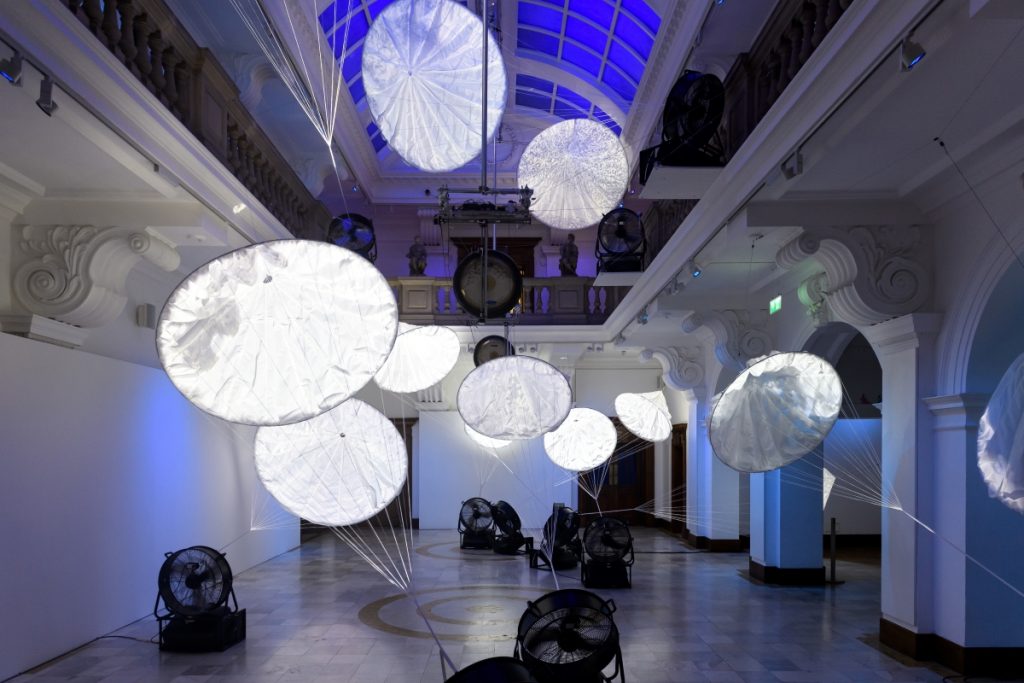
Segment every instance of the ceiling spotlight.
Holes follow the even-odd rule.
[[[926,55],[925,49],[918,43],[912,40],[911,36],[907,36],[900,44],[900,71],[907,72],[914,68]]]
[[[686,266],[692,278],[699,278],[702,274],[702,270],[695,261],[689,261]]]
[[[646,325],[649,320],[648,310],[646,306],[638,313],[636,320],[638,324],[642,325]]]
[[[48,116],[52,116],[53,112],[59,107],[53,100],[52,96],[53,86],[53,82],[50,76],[46,74],[40,84],[40,93],[39,97],[36,101],[37,106]]]
[[[0,75],[9,82],[15,85],[20,85],[22,73],[23,59],[19,52],[15,52],[11,57],[0,61]]]
[[[233,214],[238,215],[247,208],[245,203],[238,203],[232,207]]]
[[[354,185],[351,187],[351,191],[354,193],[358,193],[359,191],[359,187],[358,185]]]

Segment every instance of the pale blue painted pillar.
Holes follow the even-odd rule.
[[[819,584],[824,582],[824,572],[822,546],[822,469],[816,464],[800,461],[774,471],[750,475],[750,574],[764,582],[796,585]]]

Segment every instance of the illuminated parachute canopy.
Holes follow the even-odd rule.
[[[670,437],[672,428],[671,417],[664,395],[661,391],[642,393],[623,393],[616,397],[614,404],[617,415],[626,429],[639,438],[654,442],[662,441]]]
[[[457,334],[449,328],[435,325],[417,326],[400,323],[398,336],[389,356],[373,378],[382,389],[398,393],[412,393],[432,387],[443,379],[457,363],[461,347]]]
[[[820,357],[807,353],[779,353],[755,362],[738,376],[721,395],[713,409],[708,425],[709,438],[716,456],[729,467],[742,472],[764,472],[776,469],[799,459],[818,446],[831,430],[838,416],[842,400],[842,385],[834,368]]]
[[[389,146],[411,165],[427,172],[446,172],[462,167],[480,152],[483,26],[479,18],[466,8],[451,0],[399,0],[389,6],[374,20],[363,44],[362,76],[371,113]],[[500,123],[506,100],[506,75],[500,47],[492,35],[488,33],[487,135],[489,140]]]
[[[349,399],[337,407],[319,416],[297,424],[259,428],[255,443],[255,459],[258,475],[266,488],[282,506],[302,519],[327,526],[345,526],[367,520],[385,508],[401,491],[407,477],[407,454],[405,445],[397,429],[382,413],[357,399]]]
[[[992,395],[980,421],[977,441],[978,453],[978,466],[990,496],[997,499],[1011,509],[1024,514],[1024,354],[1013,362],[1004,374]]]
[[[628,185],[629,171],[625,152],[617,136],[604,125],[587,119],[573,119],[554,124],[540,133],[528,144],[521,157],[518,169],[519,186],[528,186],[535,191],[530,213],[551,227],[566,230],[579,230],[594,224],[618,205]]]
[[[490,449],[496,449],[503,448],[513,443],[508,440],[496,439],[486,436],[472,429],[469,425],[464,425],[465,431],[469,438],[482,447]]]
[[[233,422],[256,425],[290,424],[321,414],[349,398],[371,379],[391,352],[397,330],[397,306],[388,282],[368,261],[346,249],[322,241],[280,240],[253,245],[228,253],[204,265],[187,277],[171,294],[161,314],[156,335],[159,358],[171,381],[190,401],[208,413]]]
[[[543,440],[545,450],[552,461],[557,465],[568,470],[581,472],[591,470],[607,461],[614,451],[617,441],[617,433],[614,425],[609,418],[597,411],[587,408],[576,408],[571,410],[563,423],[555,430],[544,434]]]
[[[464,379],[457,396],[458,409],[465,423],[477,432],[495,439],[520,440],[536,437],[558,426],[570,412],[572,398],[571,390],[563,374],[548,363],[528,356],[509,356],[492,360],[477,367]]]

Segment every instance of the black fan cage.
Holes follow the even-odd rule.
[[[504,316],[515,308],[523,295],[523,279],[519,268],[510,256],[495,250],[479,250],[464,257],[457,267],[453,277],[453,286],[457,301],[464,311],[474,316],[484,319]],[[511,286],[506,294],[499,299],[495,298],[497,294],[492,289],[491,284],[497,277],[506,278],[510,281]],[[482,271],[485,264],[487,271],[487,287],[485,293],[482,285]],[[482,294],[486,296],[487,301],[481,301]]]
[[[492,505],[492,511],[494,522],[499,531],[505,534],[513,534],[521,531],[521,521],[518,514],[512,505],[503,500],[499,500]]]
[[[578,589],[565,589],[548,593],[534,602],[530,602],[519,623],[517,634],[516,654],[529,668],[541,683],[562,683],[566,681],[605,681],[602,670],[615,660],[617,673],[621,672],[621,656],[618,631],[612,618],[615,608],[614,601],[603,599],[591,592]]]
[[[645,238],[642,220],[639,214],[627,208],[621,207],[612,210],[603,216],[599,223],[598,232],[598,253],[608,255],[623,255],[642,251],[645,245]]]
[[[663,111],[662,124],[662,140],[679,147],[698,149],[707,144],[716,133],[724,111],[725,92],[723,83],[716,75],[687,70],[676,82],[670,92]]]
[[[622,520],[611,517],[599,517],[588,525],[583,534],[583,548],[589,557],[601,562],[625,562],[628,556],[632,559],[633,542],[631,533],[627,524]]]
[[[566,507],[561,507],[547,519],[543,528],[544,545],[566,546],[572,543],[577,537],[580,524],[578,515],[573,509]]]
[[[372,220],[362,215],[353,213],[347,213],[335,217],[328,226],[327,235],[327,241],[355,252],[372,261],[376,258],[376,245],[375,232]]]
[[[179,616],[196,616],[210,613],[227,604],[229,597],[233,596],[232,585],[233,579],[230,567],[223,553],[206,546],[194,546],[166,554],[158,576],[158,602],[162,600],[169,613]]]
[[[538,683],[524,663],[512,657],[494,657],[478,661],[465,667],[448,679],[448,683]]]
[[[475,366],[479,366],[488,361],[507,356],[515,355],[515,351],[514,347],[506,338],[499,335],[491,335],[481,339],[475,346],[473,356]]]
[[[486,499],[475,497],[469,499],[462,504],[459,517],[459,529],[477,533],[486,532],[492,528],[494,520],[491,505]]]

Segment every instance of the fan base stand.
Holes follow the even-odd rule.
[[[489,530],[482,532],[475,532],[467,529],[460,532],[460,549],[493,549],[493,533]]]
[[[231,611],[226,607],[212,613],[188,617],[172,615],[158,617],[160,650],[178,652],[220,652],[246,639],[246,610]]]
[[[581,583],[588,588],[631,588],[631,567],[623,562],[607,563],[585,560],[581,565]]]

